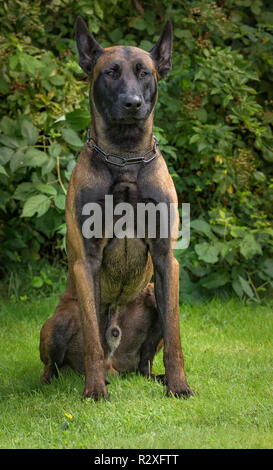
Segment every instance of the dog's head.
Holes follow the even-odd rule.
[[[157,82],[166,75],[171,68],[172,38],[172,26],[170,21],[167,22],[158,41],[152,49],[148,52],[134,46],[118,46],[102,48],[90,33],[86,24],[82,18],[78,17],[76,23],[76,38],[79,55],[79,63],[82,68],[89,76],[91,87],[91,109],[95,108],[106,124],[132,124],[137,125],[146,120],[153,111],[157,97]]]

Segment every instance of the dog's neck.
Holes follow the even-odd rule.
[[[140,123],[128,124],[105,123],[98,113],[91,113],[91,135],[99,146],[106,152],[109,153],[118,154],[130,157],[130,156],[134,157],[142,154],[153,147],[153,113],[144,121]]]

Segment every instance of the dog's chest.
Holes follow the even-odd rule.
[[[109,238],[108,242],[104,250],[101,277],[102,290],[104,291],[104,298],[108,298],[110,302],[126,303],[130,298],[135,296],[143,286],[146,276],[148,257],[148,250],[144,239],[137,238],[136,234],[137,222],[137,205],[142,202],[141,194],[135,181],[127,179],[118,181],[112,188],[113,204],[113,238]]]
[[[137,237],[137,205],[143,201],[140,189],[136,179],[129,173],[112,180],[111,184],[82,189],[76,204],[78,221],[83,237],[85,252],[89,258],[94,251],[94,245],[99,250],[100,243],[104,245],[102,264],[100,272],[102,298],[107,303],[126,303],[140,291],[150,277],[151,263],[145,238]],[[95,210],[98,218],[93,216]]]
[[[111,191],[113,195],[114,205],[121,203],[128,203],[135,207],[136,202],[141,202],[141,194],[136,177],[133,175],[126,173],[115,180],[111,188]]]

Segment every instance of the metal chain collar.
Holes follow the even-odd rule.
[[[154,136],[154,144],[152,149],[147,150],[144,154],[139,157],[129,157],[116,154],[108,153],[104,151],[97,145],[93,137],[91,136],[90,129],[88,129],[87,139],[86,143],[89,148],[98,152],[104,159],[108,163],[118,166],[122,167],[126,165],[142,163],[146,164],[149,163],[156,157],[157,153],[158,140]],[[154,153],[149,159],[145,159],[146,154],[147,155],[151,153]],[[113,161],[112,159],[116,160],[118,161]],[[90,143],[92,140],[93,144]]]

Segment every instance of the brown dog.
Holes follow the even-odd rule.
[[[120,345],[113,353],[113,367],[122,370],[121,363],[126,360],[122,355],[123,339],[125,349],[135,342],[145,350],[139,356],[132,350],[132,356],[139,358],[137,369],[146,376],[159,341],[158,335],[154,345],[149,330],[157,327],[158,322],[150,324],[145,315],[151,316],[151,310],[145,307],[146,288],[154,269],[156,303],[162,323],[164,347],[165,382],[169,393],[179,397],[192,395],[186,380],[181,346],[179,324],[179,266],[173,255],[172,243],[177,237],[179,218],[177,207],[174,218],[169,218],[171,203],[177,203],[176,191],[166,164],[153,137],[153,122],[157,93],[157,81],[164,77],[171,68],[172,36],[171,22],[167,23],[156,45],[148,52],[132,46],[119,46],[103,49],[90,34],[84,21],[78,16],[76,24],[76,36],[81,68],[89,75],[90,86],[91,133],[71,176],[66,203],[68,274],[67,287],[51,323],[60,324],[57,329],[49,324],[41,331],[41,357],[46,365],[44,380],[51,377],[55,361],[58,367],[66,353],[64,349],[62,357],[54,355],[57,337],[65,336],[68,329],[73,336],[75,317],[82,336],[83,357],[80,361],[85,374],[84,397],[107,397],[105,374],[105,358],[109,358],[109,348],[115,349],[110,340],[109,325],[115,325],[117,337],[121,336]],[[146,217],[142,227],[141,235],[137,234],[135,224],[131,235],[121,237],[112,231],[105,195],[113,198],[114,222],[121,222],[122,212],[118,211],[119,203],[127,203],[137,217],[139,205],[164,203],[167,208],[169,229],[167,236],[162,237],[158,217],[156,217],[156,234],[150,234]],[[96,218],[89,217],[94,203],[100,208],[102,217],[101,236],[94,235],[93,228],[101,225]],[[140,317],[145,334],[138,340],[137,321]],[[127,332],[132,329],[133,340],[131,344]],[[134,304],[139,297],[141,307]],[[68,318],[72,318],[70,327]]]

